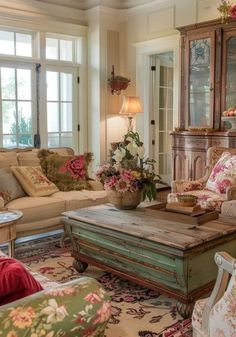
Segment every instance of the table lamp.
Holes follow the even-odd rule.
[[[129,116],[128,117],[128,131],[133,131],[133,117],[138,113],[144,112],[142,110],[141,103],[139,97],[133,96],[123,96],[123,101],[121,109],[119,113],[123,115]]]

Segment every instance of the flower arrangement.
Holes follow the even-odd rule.
[[[155,174],[154,169],[155,160],[147,158],[145,160],[145,150],[143,145],[137,132],[129,131],[124,137],[124,141],[119,143],[113,153],[111,163],[105,165],[98,168],[98,169],[95,173],[95,179],[101,182],[104,186],[105,190],[113,190],[120,193],[142,191],[143,195],[142,194],[143,201],[147,196],[150,201],[156,197],[156,183],[163,183],[159,175]]]
[[[221,15],[221,19],[222,23],[227,23],[229,19],[229,18],[234,19],[236,19],[236,4],[232,5],[229,1],[225,0],[222,0],[218,8],[217,8]]]

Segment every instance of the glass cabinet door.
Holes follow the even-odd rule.
[[[226,42],[226,82],[225,91],[226,89],[225,96],[225,103],[224,110],[228,109],[231,107],[236,107],[236,36],[231,36],[233,37],[228,38]]]
[[[214,57],[213,38],[208,35],[196,39],[189,40],[188,63],[188,99],[187,98],[188,104],[188,127],[213,127],[213,95],[214,91],[213,87],[214,81]]]

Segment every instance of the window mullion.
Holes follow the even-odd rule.
[[[15,115],[16,119],[16,144],[18,148],[19,146],[19,124],[18,107],[18,96],[17,79],[17,68],[15,68],[15,101],[16,117]]]

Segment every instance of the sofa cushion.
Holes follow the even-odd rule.
[[[8,257],[1,257],[0,260],[0,305],[6,304],[16,300],[35,293],[44,289],[42,287],[40,284],[31,274],[24,266],[23,264],[16,260]]]
[[[48,219],[60,216],[65,209],[65,201],[61,199],[54,198],[48,197],[26,197],[16,199],[12,201],[7,204],[8,209],[17,209],[23,212],[23,217],[17,221],[17,226],[21,224],[37,221]]]
[[[37,153],[38,155],[38,150],[34,149],[34,150],[26,152],[21,152],[17,153],[18,164],[21,166],[40,166],[40,162]]]
[[[13,166],[17,166],[18,164],[17,155],[15,151],[10,151],[8,152],[0,152],[0,168],[8,167]]]
[[[7,168],[1,168],[0,171],[0,195],[4,200],[4,204],[14,199],[22,197],[26,195],[24,191],[18,181],[13,174],[10,168],[6,167]]]
[[[207,189],[217,193],[224,194],[226,193],[226,189],[236,183],[236,155],[234,155],[228,152],[224,152],[212,170],[211,174],[210,175],[206,184]]]
[[[65,205],[67,211],[70,210],[77,209],[85,207],[87,207],[99,204],[107,203],[108,201],[106,191],[93,191],[84,190],[80,191],[74,191],[62,192],[62,191],[54,193],[51,197],[53,199],[54,197],[58,199],[64,200],[66,204]]]
[[[92,157],[91,153],[85,153],[84,155],[74,156],[62,156],[47,150],[43,149],[39,151],[38,155],[40,159],[40,163],[44,172],[50,181],[54,182],[61,191],[81,190],[88,187],[87,179],[88,177],[88,173],[87,169]]]
[[[13,166],[11,168],[14,174],[28,195],[35,197],[38,196],[45,196],[50,195],[55,192],[59,190],[58,189],[55,184],[50,181],[43,173],[41,167],[23,166]]]

